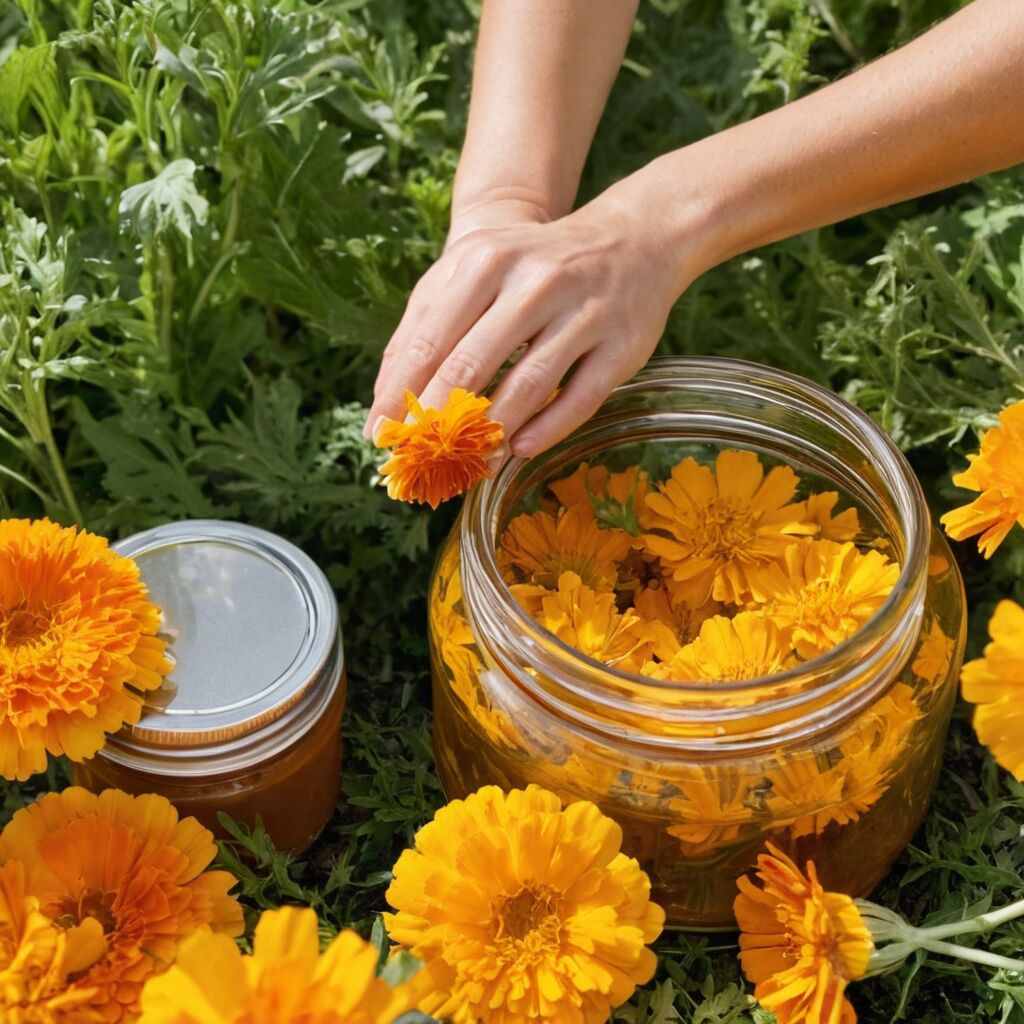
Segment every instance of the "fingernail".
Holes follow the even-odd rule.
[[[374,420],[369,436],[375,443],[380,429],[386,418],[382,414]]]
[[[520,458],[526,458],[531,457],[534,453],[535,438],[531,437],[516,438],[512,446],[512,454]]]
[[[509,452],[507,446],[503,444],[486,460],[487,467],[493,471],[497,471],[508,456]]]

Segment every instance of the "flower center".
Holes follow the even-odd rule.
[[[833,584],[819,583],[806,589],[799,600],[798,617],[802,623],[813,623],[826,628],[838,628],[842,615],[840,603],[842,595]]]
[[[746,505],[738,505],[731,500],[718,498],[710,500],[702,511],[695,533],[696,555],[709,558],[726,558],[750,545],[756,535],[756,514]]]
[[[559,909],[557,892],[550,887],[527,885],[512,896],[507,896],[498,901],[494,916],[497,923],[496,938],[508,940],[532,948],[551,946],[558,942],[562,925]]]
[[[103,928],[104,934],[108,935],[117,929],[117,920],[113,911],[114,893],[86,892],[75,903],[69,899],[65,901],[64,912],[55,919],[56,924],[67,931],[91,918],[97,920]]]
[[[38,642],[49,630],[52,623],[48,617],[23,606],[19,606],[5,612],[0,612],[0,647],[14,648]]]

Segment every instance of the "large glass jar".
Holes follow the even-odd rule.
[[[430,614],[437,764],[448,798],[459,798],[487,783],[509,788],[537,782],[568,799],[591,799],[622,826],[625,847],[649,874],[671,926],[730,928],[736,880],[770,841],[800,859],[814,858],[825,884],[857,896],[868,894],[907,843],[922,819],[937,775],[963,651],[965,615],[962,582],[948,547],[932,526],[921,488],[904,457],[871,419],[832,393],[791,375],[738,360],[658,360],[614,393],[592,420],[556,448],[530,461],[512,460],[468,497],[459,522],[440,555],[431,589]],[[500,570],[496,549],[509,519],[542,500],[548,483],[568,476],[583,461],[619,469],[633,464],[668,466],[687,455],[730,448],[754,451],[767,464],[787,464],[818,490],[833,490],[859,509],[862,533],[900,565],[898,580],[879,610],[856,634],[830,651],[773,677],[713,685],[665,682],[622,672],[584,657],[541,628],[518,604]]]

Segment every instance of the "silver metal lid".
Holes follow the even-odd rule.
[[[134,767],[153,770],[153,763],[171,760],[185,773],[241,767],[294,741],[315,722],[337,688],[342,669],[337,603],[327,579],[315,563],[296,546],[267,531],[234,522],[195,520],[161,526],[123,540],[115,550],[136,560],[152,600],[164,613],[163,631],[174,666],[163,688],[149,695],[139,722],[111,738],[101,756]]]

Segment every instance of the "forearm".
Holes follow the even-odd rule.
[[[516,200],[539,207],[551,219],[571,211],[587,153],[626,46],[639,0],[485,0],[476,51],[468,128],[454,187],[453,219],[492,200]]]
[[[759,245],[945,187],[1024,161],[1024,4],[995,0],[978,0],[910,44],[846,78],[788,106],[659,159],[615,188],[633,211],[646,207],[644,221],[661,225],[673,244],[700,227],[707,230],[709,264]]]

